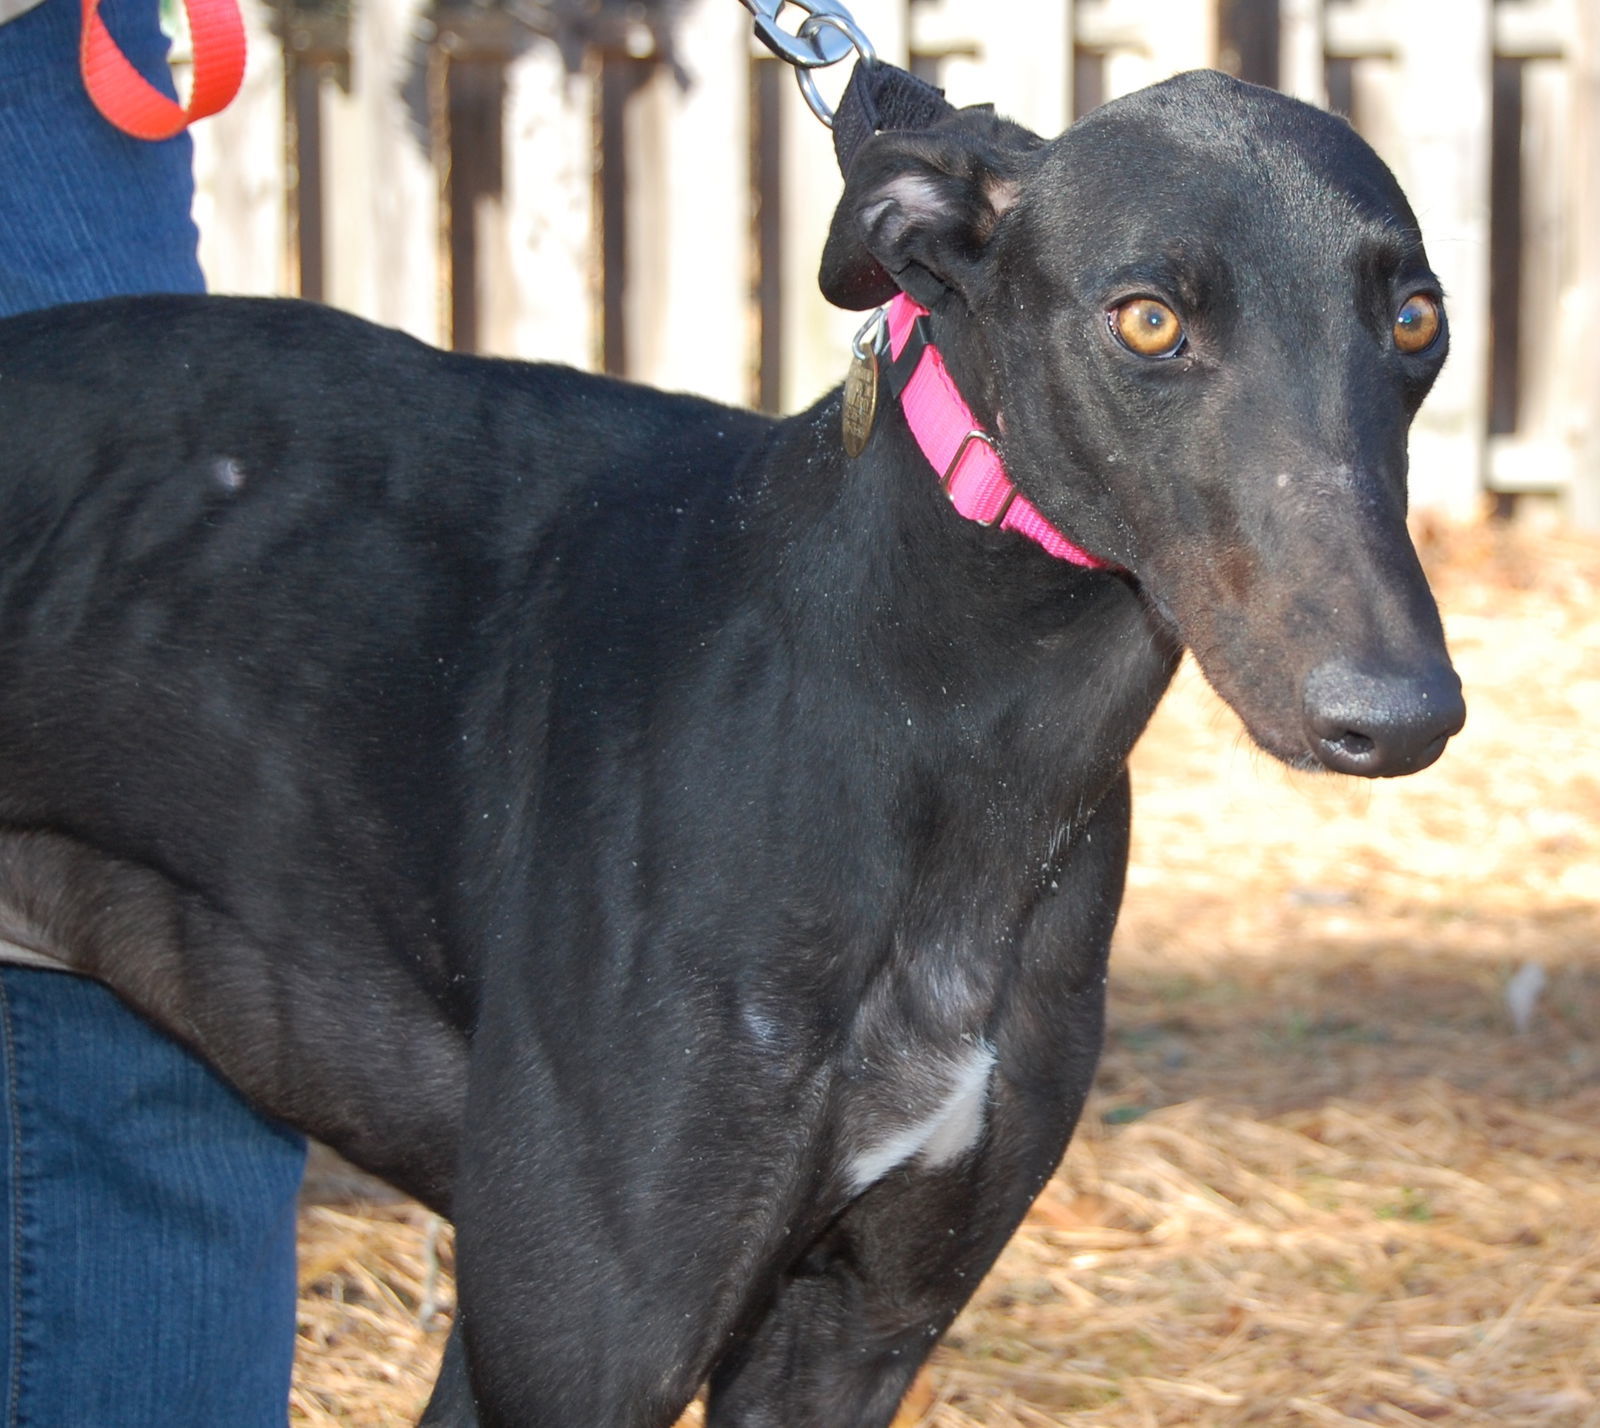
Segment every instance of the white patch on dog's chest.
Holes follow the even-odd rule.
[[[875,1134],[847,1162],[846,1177],[851,1194],[858,1194],[896,1168],[916,1159],[925,1169],[937,1169],[956,1160],[977,1145],[985,1126],[991,1079],[996,1059],[995,1050],[988,1042],[977,1041],[956,1057],[930,1059],[906,1078],[906,1100],[912,1104],[927,1104],[930,1083],[937,1084],[933,1106],[897,1128],[872,1127]]]

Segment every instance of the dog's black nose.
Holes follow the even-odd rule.
[[[1313,669],[1305,684],[1305,727],[1315,758],[1332,771],[1367,777],[1389,777],[1412,773],[1434,763],[1448,741],[1465,723],[1465,707],[1459,679],[1448,663],[1436,662],[1405,673],[1374,673],[1336,658]]]

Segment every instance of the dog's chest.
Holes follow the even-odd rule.
[[[901,964],[877,980],[860,1003],[843,1050],[837,1082],[838,1147],[837,1172],[846,1191],[854,1196],[896,1171],[933,1172],[955,1165],[983,1140],[996,1078],[997,1052],[985,1032],[993,1009],[993,989],[960,958],[943,947],[930,956]]]
[[[850,1194],[859,1194],[889,1174],[903,1168],[932,1171],[954,1164],[978,1145],[985,1130],[996,1063],[995,1047],[983,1039],[976,1038],[955,1050],[924,1048],[908,1051],[897,1065],[875,1069],[874,1082],[847,1110],[841,1174]]]

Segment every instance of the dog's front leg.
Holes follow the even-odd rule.
[[[711,1375],[710,1428],[881,1428],[891,1422],[911,1379],[1006,1243],[1060,1158],[1087,1086],[1094,1058],[1086,1056],[1079,1084],[1047,1096],[1014,1087],[998,1088],[984,1147],[960,1164],[934,1171],[912,1166],[896,1170],[857,1199],[784,1277],[764,1316],[725,1356]],[[1064,1037],[1098,1045],[1101,1012],[1098,999],[1088,994],[1058,1028]]]
[[[994,1201],[987,1166],[932,1175],[901,1172],[875,1186],[851,1207],[784,1280],[764,1317],[719,1364],[712,1375],[708,1422],[716,1428],[880,1428],[891,1421],[912,1378],[1026,1208],[1027,1194],[1011,1194],[1003,1211]]]
[[[821,1097],[813,1065],[768,1069],[725,1033],[700,995],[650,996],[647,1015],[623,1017],[597,1008],[603,997],[582,997],[555,1010],[561,987],[555,976],[518,988],[512,964],[488,991],[473,1042],[456,1196],[459,1337],[428,1421],[453,1427],[474,1422],[466,1403],[472,1399],[479,1428],[588,1425],[598,1428],[668,1428],[690,1402],[771,1263],[783,1256],[814,1129]]]
[[[419,1428],[479,1428],[479,1420],[472,1394],[465,1356],[463,1318],[458,1311],[447,1340],[438,1376],[428,1403],[419,1423]]]
[[[946,1167],[904,1163],[868,1187],[789,1268],[757,1322],[747,1327],[711,1373],[710,1428],[880,1428],[890,1422],[916,1370],[974,1290],[1058,1164],[1087,1096],[1102,1041],[1106,958],[1127,860],[1128,790],[1124,775],[1087,823],[1060,868],[1057,891],[1036,911],[1035,924],[1025,934],[989,1034],[997,1053],[982,1137],[972,1151]]]

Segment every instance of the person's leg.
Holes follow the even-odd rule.
[[[293,1351],[295,1198],[303,1156],[301,1137],[267,1122],[193,1058],[121,1006],[105,987],[67,974],[9,966],[0,970],[0,1044],[7,1092],[0,1106],[0,1194],[3,1198],[0,1328],[0,1421],[4,1424],[261,1428],[285,1423]]]
[[[92,1424],[99,1428],[248,1428],[285,1422],[294,1330],[294,1212],[305,1147],[301,1137],[261,1117],[190,1053],[151,1028],[103,988],[62,973],[0,968],[0,1419],[5,1428]],[[78,0],[46,0],[0,31],[0,314],[120,293],[203,290],[192,220],[191,146],[186,136],[155,145],[122,136],[102,120],[84,93],[77,69]],[[104,0],[107,22],[135,65],[170,90],[154,0]]]
[[[80,14],[78,0],[46,0],[0,28],[0,314],[120,293],[203,290],[204,282],[196,257],[197,233],[190,217],[192,145],[186,134],[157,144],[135,139],[114,130],[94,109],[79,75],[77,54]],[[170,92],[166,42],[157,25],[155,0],[103,0],[106,22],[135,66]]]

